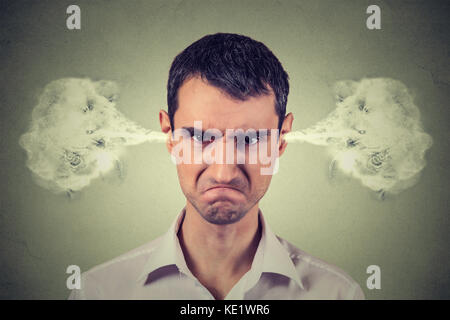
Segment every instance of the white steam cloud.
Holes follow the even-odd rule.
[[[364,79],[359,82],[351,81],[344,81],[336,83],[337,108],[324,119],[309,128],[287,134],[285,139],[289,142],[305,142],[317,145],[326,146],[332,158],[330,169],[331,174],[337,169],[360,180],[362,184],[378,192],[382,199],[386,193],[397,193],[415,184],[419,174],[426,164],[424,152],[432,146],[432,138],[422,130],[419,111],[407,89],[400,81],[384,78]],[[120,156],[126,146],[149,142],[165,142],[167,136],[160,132],[153,132],[142,127],[129,120],[114,107],[118,96],[118,87],[113,81],[92,81],[88,79],[66,78],[51,82],[46,87],[32,113],[32,121],[29,131],[21,136],[19,143],[28,152],[27,166],[34,173],[38,183],[42,186],[55,192],[67,192],[69,195],[89,185],[92,180],[116,168],[121,169]]]
[[[373,79],[364,79],[358,82],[352,81],[342,81],[337,83],[335,87],[337,102],[337,108],[324,119],[309,128],[286,135],[286,140],[293,142],[306,142],[327,147],[328,151],[332,158],[330,169],[331,177],[337,169],[360,180],[362,184],[379,193],[382,199],[386,193],[395,194],[415,184],[419,174],[426,164],[424,157],[426,150],[432,146],[432,137],[423,131],[420,119],[420,113],[405,85],[399,81],[387,78],[375,78]]]
[[[88,79],[66,78],[49,83],[40,97],[39,102],[32,112],[32,122],[29,131],[21,136],[19,143],[26,150],[28,155],[27,166],[35,175],[39,184],[55,192],[66,192],[71,193],[80,190],[89,184],[94,179],[114,168],[122,168],[119,157],[125,146],[138,144],[148,141],[165,141],[165,135],[158,132],[152,132],[143,128],[129,120],[115,108],[115,102],[118,97],[118,89],[115,83],[107,81],[94,82]]]

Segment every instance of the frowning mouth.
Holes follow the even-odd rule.
[[[240,190],[232,186],[228,185],[218,185],[214,186],[206,190],[206,191],[218,189],[216,190],[233,190],[240,191]]]
[[[245,194],[240,190],[232,186],[228,185],[216,185],[211,187],[205,191],[202,195],[202,199],[207,202],[210,203],[218,201],[228,201],[233,203],[245,201]]]

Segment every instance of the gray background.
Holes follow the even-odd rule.
[[[1,125],[0,299],[65,299],[70,292],[66,287],[66,266],[76,264],[84,271],[155,238],[165,232],[185,203],[174,167],[164,146],[147,144],[129,147],[124,159],[126,173],[124,179],[109,176],[95,181],[74,199],[51,193],[35,184],[29,171],[25,166],[26,155],[18,143],[19,136],[28,129],[32,110],[45,84],[63,77],[86,77],[116,81],[122,90],[118,107],[128,118],[150,129],[159,130],[158,111],[166,106],[166,84],[171,60],[189,44],[207,34],[218,32],[241,33],[263,42],[277,55],[290,76],[291,91],[287,112],[294,112],[293,130],[305,128],[324,118],[335,107],[332,88],[335,81],[346,79],[358,80],[364,77],[390,77],[400,80],[410,88],[421,111],[424,128],[434,139],[433,147],[425,154],[428,162],[417,185],[382,202],[356,180],[342,176],[330,182],[327,175],[329,160],[323,147],[291,143],[281,159],[279,173],[274,176],[270,189],[260,204],[266,218],[275,232],[307,252],[341,268],[360,283],[368,299],[450,299],[448,191],[449,181],[448,151],[449,147],[449,1],[138,1],[0,1],[0,116]],[[382,29],[370,31],[365,27],[366,9],[369,4],[378,4],[382,11]],[[70,3],[81,6],[81,30],[66,30],[66,8]],[[373,264],[381,266],[381,290],[368,290],[366,268]]]

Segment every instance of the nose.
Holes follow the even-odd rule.
[[[216,156],[214,151],[213,153],[216,161],[214,161],[208,165],[208,169],[209,173],[214,180],[218,184],[222,184],[229,185],[234,183],[239,177],[239,169],[237,163],[236,163],[238,151],[236,149],[235,142],[233,138],[226,139],[223,137],[216,141],[221,148],[221,155]]]
[[[230,185],[234,185],[235,183],[234,182],[238,176],[238,170],[237,165],[233,164],[229,164],[223,163],[225,164],[213,164],[209,165],[208,169],[209,173],[209,176],[214,179],[216,184]]]

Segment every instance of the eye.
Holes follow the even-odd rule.
[[[192,138],[193,138],[195,142],[202,143],[203,141],[202,135],[201,133],[199,134],[192,134]]]
[[[259,142],[259,138],[256,136],[247,136],[246,135],[245,140],[246,145],[253,145]]]

